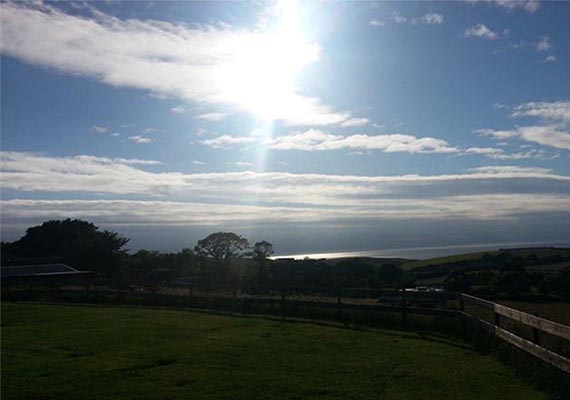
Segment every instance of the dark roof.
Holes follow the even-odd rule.
[[[3,278],[18,277],[41,276],[47,276],[66,275],[90,273],[90,271],[79,271],[65,264],[40,264],[36,265],[14,266],[2,267],[1,272]]]

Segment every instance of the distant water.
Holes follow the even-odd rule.
[[[502,248],[546,247],[570,247],[570,241],[557,241],[553,242],[503,243],[448,246],[406,248],[388,249],[364,251],[346,252],[314,253],[283,255],[278,255],[271,258],[289,258],[302,259],[306,257],[314,259],[320,259],[325,258],[329,259],[351,257],[399,258],[418,259],[424,259],[454,255],[459,254],[486,251],[493,251]]]

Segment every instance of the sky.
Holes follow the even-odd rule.
[[[340,252],[424,247],[516,243],[557,244],[570,239],[570,3],[499,0],[458,2],[259,2],[120,2],[1,2],[1,240],[16,240],[28,227],[50,219],[81,218],[131,237],[129,247],[176,251],[215,231],[235,231],[254,241],[270,240],[277,254]]]

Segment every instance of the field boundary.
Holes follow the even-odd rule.
[[[129,298],[133,301],[142,301],[141,305],[153,306],[153,300],[160,304],[193,309],[214,310],[223,310],[230,313],[255,314],[262,310],[261,314],[276,315],[283,320],[297,316],[304,311],[317,312],[316,318],[334,319],[344,324],[353,318],[355,313],[366,321],[374,321],[379,314],[390,314],[398,320],[404,328],[408,326],[410,315],[440,317],[462,321],[503,341],[533,356],[570,375],[570,359],[555,350],[544,347],[543,335],[547,334],[565,341],[570,341],[570,327],[484,299],[463,293],[402,291],[390,290],[344,289],[334,291],[320,288],[296,288],[282,289],[271,294],[238,296],[236,292],[226,296],[215,293],[209,296],[199,295],[190,290],[185,294],[175,294],[134,292],[123,289],[76,287],[72,290],[55,288],[47,290],[3,291],[3,299],[18,299],[17,292],[30,294],[47,293],[63,299],[66,294],[73,293],[86,297],[106,296],[109,301],[129,303]],[[521,326],[532,334],[532,339],[526,338],[510,325],[514,323]],[[471,310],[475,308],[484,309],[492,321],[486,320]],[[295,296],[301,296],[314,293],[316,300],[295,299]],[[460,306],[452,308],[440,305],[452,300]],[[370,300],[379,299],[371,304],[361,304],[354,302],[363,299]],[[167,289],[181,288],[164,286],[160,289]]]

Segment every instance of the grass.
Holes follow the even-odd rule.
[[[102,399],[107,398],[144,399],[371,399],[546,399],[545,395],[515,377],[513,372],[492,358],[478,354],[466,346],[442,338],[401,331],[351,330],[327,324],[281,322],[269,319],[232,317],[184,311],[118,307],[67,306],[11,303],[3,302],[2,307],[2,399]]]
[[[433,258],[424,260],[418,260],[404,263],[401,267],[405,270],[409,270],[420,267],[434,266],[465,261],[473,261],[481,259],[485,254],[489,254],[495,256],[502,252],[499,250],[494,251],[485,251],[461,254],[449,256]],[[566,248],[542,248],[520,248],[506,249],[505,251],[516,257],[520,257],[525,258],[532,254],[533,254],[541,258],[549,257],[558,255],[563,256],[568,256],[570,249]],[[539,266],[531,266],[535,270],[539,270]],[[564,266],[559,265],[558,269]],[[551,268],[547,265],[547,269]]]

